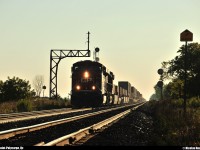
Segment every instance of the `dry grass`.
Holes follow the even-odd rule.
[[[44,110],[49,109],[55,109],[68,107],[70,106],[70,102],[65,100],[50,100],[47,98],[33,98],[31,99],[26,99],[23,101],[28,102],[28,103],[31,109],[27,109],[30,111]],[[4,102],[0,103],[0,114],[1,114],[9,113],[20,112],[24,110],[19,110],[19,107],[16,106],[19,104],[20,100],[18,101],[12,101]]]
[[[155,111],[154,111],[153,115],[155,128],[155,134],[153,138],[153,145],[162,145],[183,146],[189,146],[187,145],[194,146],[199,146],[200,144],[200,107],[193,107],[193,105],[188,105],[187,108],[187,114],[186,119],[183,115],[183,109],[180,103],[182,104],[181,100],[169,100],[167,101],[157,102],[152,105],[152,108],[153,106]],[[190,102],[187,103],[190,104]]]
[[[8,101],[10,102],[6,102],[0,103],[0,114],[4,114],[8,113],[17,112],[17,106],[16,108],[17,102],[13,101]]]

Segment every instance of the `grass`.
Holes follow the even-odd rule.
[[[13,101],[8,101],[10,102],[4,102],[0,103],[0,114],[4,114],[8,113],[17,112],[17,108],[16,105],[17,107],[17,102]]]
[[[200,146],[200,98],[192,98],[187,101],[187,116],[183,118],[183,107],[182,109],[183,99],[174,100],[154,101],[149,101],[146,106],[150,113],[149,113],[152,117],[154,121],[154,133],[152,136],[152,141],[149,145],[158,146]],[[1,114],[14,112],[31,111],[50,109],[65,108],[70,106],[69,101],[65,100],[50,100],[47,98],[35,98],[33,99],[28,99],[17,101],[19,102],[12,101],[0,103],[0,112]]]
[[[150,101],[149,104],[148,104],[152,111],[152,116],[154,120],[154,132],[155,134],[153,136],[151,145],[166,146],[199,146],[200,144],[200,99],[196,98],[193,98],[188,100],[187,105],[187,114],[185,118],[183,115],[183,110],[182,105],[183,101],[182,99],[176,100],[154,101]]]
[[[12,101],[4,102],[0,103],[0,114],[11,113],[19,112],[32,111],[44,110],[53,109],[65,108],[70,106],[70,102],[67,100],[62,100],[64,99],[58,100],[51,100],[48,98],[32,98],[30,99],[24,99],[17,101]]]

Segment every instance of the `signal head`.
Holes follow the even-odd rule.
[[[95,52],[99,52],[100,50],[97,46],[95,49]]]
[[[163,74],[163,69],[158,69],[158,74],[161,75]]]

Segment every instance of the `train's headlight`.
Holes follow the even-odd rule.
[[[84,78],[89,78],[89,73],[90,72],[86,71],[84,73]]]
[[[78,84],[76,87],[77,90],[80,90],[80,86]]]
[[[95,90],[97,88],[94,86],[92,86],[92,90]]]

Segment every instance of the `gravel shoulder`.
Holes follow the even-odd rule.
[[[85,146],[150,146],[151,144],[151,140],[153,132],[153,120],[150,114],[151,114],[151,110],[147,110],[146,104],[143,105],[143,106],[134,111],[133,111],[125,117],[106,129],[102,132],[87,141],[82,145]]]

